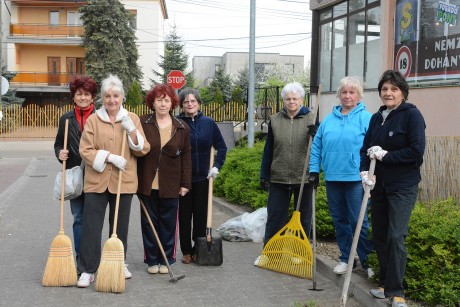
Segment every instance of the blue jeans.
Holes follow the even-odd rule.
[[[84,206],[84,194],[83,192],[80,196],[74,199],[70,200],[70,204],[71,212],[73,216],[73,232],[74,244],[76,256],[76,258],[78,258],[80,253],[80,247],[82,227],[83,216]]]
[[[335,229],[337,243],[341,253],[340,262],[348,262],[354,234],[360,211],[364,193],[361,181],[350,182],[326,181],[326,188],[329,211],[333,221]],[[369,223],[367,213],[364,217],[360,234],[356,250],[363,268],[367,269],[367,258],[373,249],[373,243],[369,238]]]
[[[413,186],[389,193],[383,192],[372,196],[371,201],[371,217],[373,228],[372,230],[379,263],[380,275],[380,284],[385,288],[385,297],[390,297],[395,296],[404,297],[404,289],[403,282],[407,259],[407,251],[405,245],[405,239],[408,234],[408,227],[411,214],[416,202],[418,193],[418,184]]]
[[[288,213],[292,194],[294,194],[294,210],[296,208],[300,189],[300,184],[291,185],[285,184],[271,183],[269,187],[269,194],[267,204],[267,221],[265,230],[264,245],[282,228],[288,223]],[[302,226],[307,236],[309,236],[311,226],[312,214],[312,186],[308,184],[305,184],[299,211],[300,211],[300,217]]]

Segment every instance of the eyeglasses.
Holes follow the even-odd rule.
[[[184,105],[191,104],[196,104],[199,102],[196,100],[188,100],[183,102]]]
[[[296,102],[302,99],[299,97],[295,98],[293,97],[291,98],[287,98],[283,100],[286,102],[292,102],[290,101]]]

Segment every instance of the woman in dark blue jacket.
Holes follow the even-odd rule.
[[[190,192],[184,196],[180,197],[179,216],[179,229],[181,249],[183,256],[182,262],[188,264],[192,262],[194,257],[194,248],[192,245],[192,238],[195,243],[197,238],[206,236],[207,211],[208,197],[208,180],[211,176],[215,179],[217,177],[219,170],[225,162],[227,148],[221,133],[214,120],[203,115],[200,108],[202,102],[196,89],[186,88],[180,92],[179,103],[183,111],[179,116],[182,119],[190,126],[190,138],[192,149],[192,188]],[[211,147],[214,147],[217,153],[213,166],[210,170],[210,155]],[[192,219],[193,221],[193,233],[192,230]]]
[[[406,101],[409,93],[409,87],[403,76],[398,71],[388,70],[382,76],[378,85],[379,95],[384,105],[372,116],[361,150],[361,177],[366,181],[371,157],[377,159],[375,171],[376,182],[371,194],[371,216],[373,237],[379,263],[380,274],[379,279],[381,287],[370,291],[375,298],[390,298],[393,307],[406,307],[403,282],[407,257],[407,252],[404,241],[408,233],[408,227],[410,216],[416,202],[418,193],[418,184],[421,180],[420,167],[423,161],[425,146],[425,124],[423,116],[414,105]]]

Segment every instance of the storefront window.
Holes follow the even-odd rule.
[[[367,88],[376,88],[379,75],[378,66],[370,64],[379,62],[383,51],[379,48],[380,38],[380,1],[362,0],[348,0],[332,6],[332,16],[324,14],[320,11],[320,48],[319,82],[322,84],[325,91],[335,91],[339,85],[339,81],[344,77],[348,75],[359,76],[366,82]],[[331,7],[329,7],[325,12],[330,12]]]
[[[397,0],[395,15],[395,68],[405,76],[409,82],[420,83],[429,83],[433,81],[460,79],[460,25],[460,0]],[[419,31],[419,37],[415,34]]]

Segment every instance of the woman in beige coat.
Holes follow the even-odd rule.
[[[84,181],[85,207],[83,218],[81,249],[77,271],[82,272],[78,282],[78,287],[88,287],[94,280],[94,276],[100,264],[101,252],[101,238],[107,204],[109,204],[109,222],[110,226],[109,235],[113,232],[113,221],[116,199],[119,174],[123,171],[119,205],[118,222],[116,231],[118,238],[123,242],[125,255],[126,255],[129,220],[132,197],[137,190],[138,185],[137,174],[137,158],[146,154],[150,151],[150,144],[145,140],[145,136],[138,116],[124,109],[122,105],[124,98],[123,84],[118,77],[111,75],[102,81],[101,94],[103,106],[88,118],[80,143],[80,153],[86,164]],[[122,139],[127,137],[125,149],[122,154]],[[125,278],[131,278],[131,274],[125,266]]]

